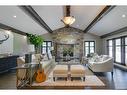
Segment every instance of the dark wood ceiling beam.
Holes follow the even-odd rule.
[[[42,27],[48,31],[50,33],[54,32],[50,29],[50,28],[44,21],[37,13],[31,6],[18,6],[26,13],[35,21]]]
[[[66,6],[66,16],[70,16],[70,6],[68,6],[70,5]]]
[[[21,35],[26,35],[26,33],[14,28],[1,23],[0,24],[0,28],[6,30],[12,30],[10,31]]]
[[[127,32],[127,27],[123,27],[123,28],[117,30],[104,35],[100,36],[101,38],[105,38],[109,36],[110,36],[124,32]]]
[[[83,32],[86,33],[99,21],[112,10],[115,6],[106,6],[95,18],[88,26]]]

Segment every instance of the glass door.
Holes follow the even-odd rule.
[[[108,55],[111,57],[113,57],[113,40],[108,40]]]
[[[121,38],[117,38],[119,39],[115,39],[115,62],[119,63],[123,63],[121,61]]]
[[[127,65],[127,37],[125,37],[125,65]]]

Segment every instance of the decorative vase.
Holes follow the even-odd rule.
[[[32,61],[32,54],[25,54],[25,63],[31,63]]]

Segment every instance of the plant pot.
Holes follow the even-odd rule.
[[[25,63],[31,63],[32,61],[32,54],[25,54]]]

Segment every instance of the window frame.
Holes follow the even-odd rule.
[[[126,55],[125,52],[125,48],[127,45],[125,45],[125,38],[127,38],[127,35],[123,36],[117,37],[111,39],[107,39],[107,47],[108,45],[108,41],[111,40],[113,41],[113,52],[114,62],[118,64],[126,66],[124,65],[126,65],[125,60]],[[115,48],[116,50],[115,44],[115,40],[117,39],[121,39],[121,43],[120,41],[121,47],[121,63],[117,62],[116,61],[115,59],[116,57],[115,53],[116,54],[115,50],[116,52]],[[109,51],[109,49],[107,49],[107,54]]]
[[[108,39],[107,42],[107,53],[109,56],[109,47],[112,47],[112,58],[114,56],[113,51],[114,50],[113,43],[114,43],[112,39]],[[112,41],[112,46],[109,45],[109,41]]]
[[[116,38],[114,38],[114,62],[117,63],[122,64],[122,38],[120,37]],[[120,45],[119,45],[121,49],[120,52],[121,50],[121,62],[117,62],[116,59],[116,40],[119,39],[120,39]]]
[[[95,44],[96,46],[95,41],[84,41],[84,54],[86,57],[86,47],[88,47],[89,51],[88,50],[88,54],[90,54],[90,47],[93,47],[94,49],[94,54],[95,52],[95,46],[96,48]],[[93,42],[94,44],[94,46],[90,46],[90,42]],[[85,46],[85,43],[88,42],[88,46]]]
[[[52,41],[43,41],[47,44],[45,45],[47,46],[43,46],[43,42],[42,44],[41,48],[42,46],[41,51],[43,55],[43,48],[45,47],[46,49],[46,53],[48,53],[48,48],[49,46],[50,47],[49,45],[48,47],[48,42],[49,43],[51,43],[51,47],[52,47],[53,44]]]

